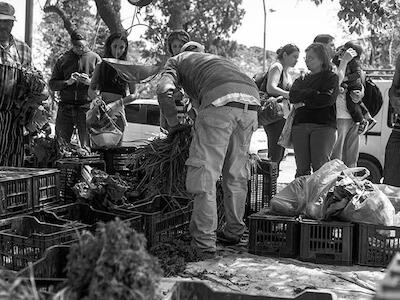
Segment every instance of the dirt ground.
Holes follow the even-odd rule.
[[[353,299],[362,300],[373,299],[374,291],[384,276],[384,269],[355,266],[340,266],[320,265],[298,261],[294,259],[265,257],[249,254],[245,245],[237,247],[219,248],[221,256],[216,258],[189,264],[180,278],[169,278],[162,281],[161,289],[163,294],[167,298],[175,282],[181,280],[201,280],[217,291],[235,292],[254,295],[277,296],[290,298],[307,289],[321,289],[330,291],[337,295],[338,299]]]

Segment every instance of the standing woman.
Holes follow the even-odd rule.
[[[107,104],[115,101],[135,92],[135,84],[132,82],[126,82],[118,75],[117,71],[105,62],[101,62],[96,68],[92,77],[88,93],[90,98],[93,99],[101,95],[103,101]],[[127,60],[128,42],[126,34],[121,32],[110,34],[105,43],[104,58],[113,58],[121,60]],[[116,114],[116,123],[121,131],[123,132],[126,126],[125,110],[122,102]]]
[[[293,82],[288,70],[296,65],[299,55],[299,48],[293,44],[288,44],[277,50],[277,61],[271,65],[268,71],[265,91],[270,96],[276,97],[283,96],[282,106],[289,107],[289,90],[291,87]],[[277,144],[280,135],[285,124],[285,117],[273,123],[263,126],[268,138],[268,156],[271,161],[278,163],[278,167],[284,155],[285,148]]]
[[[296,177],[311,174],[311,166],[314,172],[319,169],[322,165],[330,160],[331,153],[336,140],[336,100],[339,88],[338,77],[331,69],[330,58],[324,45],[320,43],[312,43],[306,50],[306,64],[311,73],[304,77],[300,77],[294,82],[289,94],[290,101],[296,109],[292,130],[292,140],[294,148],[297,169],[296,173]]]

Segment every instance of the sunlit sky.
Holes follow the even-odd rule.
[[[342,28],[338,22],[337,13],[339,9],[339,0],[325,0],[322,5],[317,6],[310,0],[265,0],[267,9],[267,14],[266,49],[274,51],[286,43],[292,43],[297,44],[302,51],[309,45],[317,34],[324,33],[328,33],[335,36],[337,45],[351,38],[344,33]],[[263,47],[263,25],[264,19],[263,0],[243,0],[242,5],[246,12],[240,28],[233,34],[232,38],[247,46],[254,46]],[[20,39],[24,38],[25,1],[17,0],[7,0],[15,7],[17,20],[13,30],[13,34]],[[122,17],[124,27],[129,27],[131,23],[134,12],[134,6],[130,5],[127,0],[122,0],[121,19]],[[37,24],[41,21],[41,8],[46,0],[34,0],[34,23]],[[132,31],[130,39],[137,39],[145,29],[144,27],[135,27]],[[302,58],[298,63],[302,65]],[[269,12],[270,8],[275,12]]]

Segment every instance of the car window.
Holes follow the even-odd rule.
[[[159,108],[157,105],[145,104],[130,104],[132,105],[127,105],[125,108],[126,118],[128,123],[133,123],[153,125],[159,126],[160,122],[160,115]]]
[[[158,106],[154,105],[146,105],[147,107],[147,124],[159,126],[160,124],[160,111]]]

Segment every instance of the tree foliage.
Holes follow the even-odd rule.
[[[63,12],[70,22],[72,27],[79,29],[86,33],[92,50],[99,51],[102,46],[109,31],[98,15],[94,14],[92,8],[94,4],[92,1],[82,0],[60,0],[53,4]],[[42,21],[39,26],[39,30],[42,34],[44,43],[47,45],[49,51],[44,65],[46,68],[51,69],[54,65],[56,60],[66,51],[71,48],[70,35],[63,25],[62,20],[59,14],[51,12],[45,14]]]
[[[184,29],[189,33],[192,39],[203,44],[208,52],[216,53],[223,55],[232,56],[237,48],[237,44],[228,40],[230,35],[235,32],[240,25],[245,12],[241,7],[242,0],[155,0],[152,5],[146,6],[146,15],[145,20],[151,28],[145,34],[146,38],[150,40],[158,46],[156,53],[161,56],[163,42],[169,32],[175,29]]]
[[[397,0],[340,0],[339,2],[341,7],[338,13],[338,18],[346,22],[350,33],[355,33],[359,35],[363,35],[367,37],[369,43],[364,44],[367,48],[365,57],[366,59],[365,64],[372,66],[386,67],[393,64],[394,58],[398,53],[398,51],[393,51],[399,43],[399,24],[400,2]],[[321,4],[324,0],[311,0],[317,5]]]

